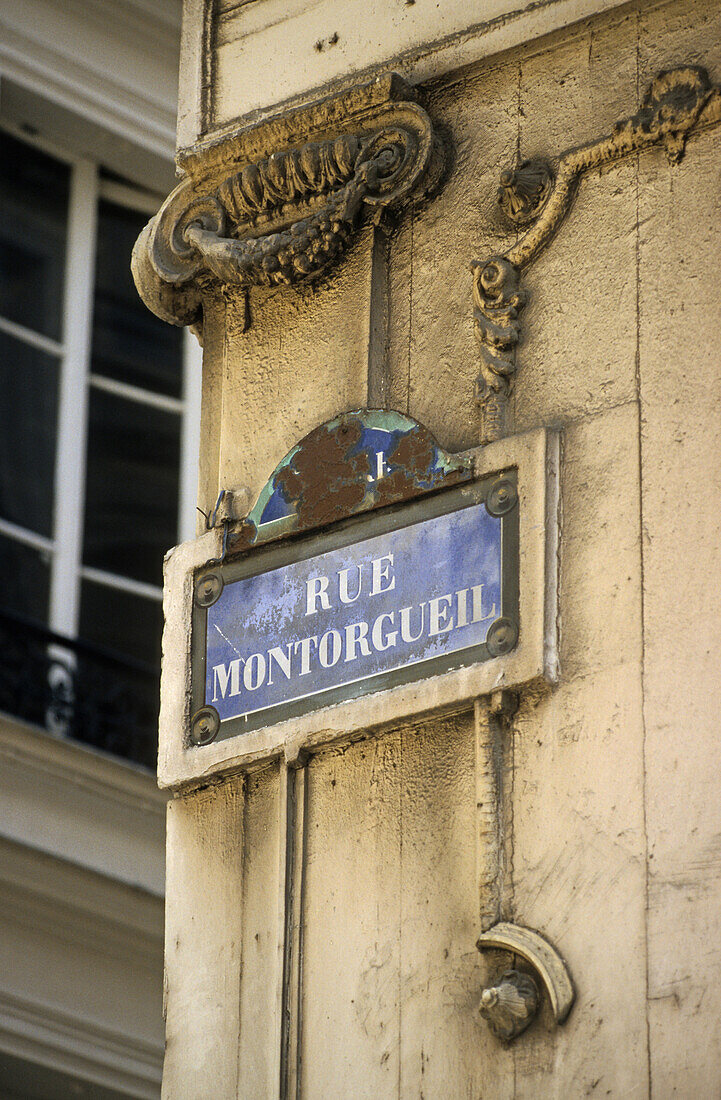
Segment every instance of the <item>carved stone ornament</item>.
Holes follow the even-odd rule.
[[[476,386],[476,399],[481,409],[481,443],[498,439],[505,433],[505,417],[516,374],[516,350],[521,331],[519,315],[527,299],[519,283],[521,270],[532,263],[556,234],[571,205],[583,173],[656,144],[663,144],[671,163],[677,163],[683,155],[687,138],[693,129],[721,121],[721,90],[711,84],[706,70],[691,66],[660,73],[652,82],[637,114],[617,123],[609,135],[561,154],[552,166],[539,162],[526,162],[502,174],[498,201],[504,213],[517,225],[533,222],[523,236],[503,255],[473,263],[474,328],[481,352],[480,372]]]
[[[480,373],[476,382],[475,397],[483,412],[483,443],[501,438],[505,429],[505,411],[516,371],[516,347],[520,338],[520,327],[519,315],[526,302],[525,292],[519,287],[519,272],[506,258],[498,257],[483,264],[476,264],[473,269],[474,305],[474,329],[480,352]]]
[[[547,202],[552,190],[554,179],[552,171],[549,165],[539,160],[526,160],[515,169],[506,169],[501,174],[498,195],[498,203],[505,216],[516,225],[525,225],[537,217]]]
[[[533,979],[528,975],[516,970],[511,970],[504,973],[494,986],[483,989],[478,1013],[487,1021],[490,1030],[497,1038],[509,1042],[522,1033],[531,1023],[537,1012],[539,1001],[538,989]]]
[[[539,932],[508,922],[500,922],[480,935],[477,944],[478,951],[503,950],[520,957],[532,967],[546,990],[555,1022],[560,1025],[566,1021],[574,1002],[575,993],[568,969],[558,952]],[[496,1036],[508,1041],[520,1034],[530,1023],[538,1007],[538,987],[528,976],[513,970],[504,974],[495,985],[483,991],[479,1010]]]
[[[329,108],[325,113],[325,136],[248,160],[240,157],[230,171],[226,156],[219,161],[224,172],[221,178],[186,178],[172,193],[138,239],[133,256],[133,272],[138,291],[148,307],[163,319],[179,325],[196,323],[200,317],[202,288],[212,282],[240,287],[289,285],[316,278],[340,259],[366,212],[376,215],[428,190],[441,171],[440,147],[426,112],[416,103],[404,101],[387,103],[366,112],[354,129],[328,128]]]

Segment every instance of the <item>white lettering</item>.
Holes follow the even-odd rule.
[[[213,702],[218,701],[218,692],[220,689],[220,697],[224,699],[230,684],[230,690],[229,695],[232,696],[240,694],[240,670],[241,658],[237,658],[228,663],[227,669],[225,664],[213,666],[213,683],[214,687]]]
[[[495,619],[496,615],[495,602],[493,605],[491,611],[484,615],[482,608],[482,592],[485,585],[481,584],[473,586],[471,590],[472,594],[472,605],[473,613],[472,622],[475,623],[491,618]]]
[[[362,656],[371,656],[370,647],[367,640],[368,632],[368,624],[362,621],[360,622],[348,625],[345,629],[346,651],[345,661],[348,662],[355,660],[357,656],[355,647],[360,646],[360,652]]]
[[[291,677],[291,651],[292,643],[287,643],[285,650],[279,646],[272,647],[268,652],[268,678],[267,682],[269,686],[273,684],[272,674],[273,670],[273,660],[275,660],[280,669],[289,681]]]
[[[339,632],[332,628],[321,637],[318,649],[319,658],[321,665],[325,668],[333,667],[339,660],[342,652],[342,638]],[[329,641],[332,641],[332,652],[329,657]]]
[[[355,596],[349,596],[348,583],[348,576],[351,567],[338,571],[339,581],[339,595],[340,599],[343,604],[349,604],[354,602],[359,598],[362,588],[362,564],[355,567],[358,572],[358,587]]]
[[[382,634],[383,621],[387,620],[394,626],[394,612],[380,614],[374,622],[371,633],[372,644],[377,651],[383,651],[396,645],[397,639],[397,631],[393,630],[388,633],[384,640]]]
[[[441,607],[441,602],[445,601],[449,606],[453,600],[451,594],[438,597],[431,598],[429,602],[429,636],[437,635],[452,630],[454,625],[452,616],[450,622],[446,622],[448,615],[448,606]]]
[[[376,471],[375,480],[380,481],[385,474],[386,470],[385,465],[385,459],[383,450],[376,452]]]
[[[410,635],[410,615],[413,608],[409,606],[400,610],[401,630],[401,637],[404,642],[409,643],[417,641],[422,635],[424,630],[425,612],[426,602],[420,603],[421,621],[418,633],[414,636]]]
[[[370,595],[372,596],[394,590],[396,582],[395,575],[391,578],[389,574],[390,568],[393,564],[394,556],[390,553],[372,561],[372,583]],[[391,583],[382,588],[381,582],[390,580]]]
[[[311,645],[317,645],[317,636],[313,636],[301,640],[295,643],[294,650],[296,655],[300,647],[301,657],[301,666],[300,675],[305,675],[309,673],[310,669],[310,655]]]
[[[465,627],[468,623],[468,618],[467,599],[468,589],[463,589],[456,592],[457,603],[456,628]]]
[[[243,679],[244,685],[248,691],[255,691],[264,683],[266,674],[266,659],[264,655],[260,653],[254,653],[246,660],[243,675]]]
[[[497,615],[496,603],[489,610],[484,595],[486,584],[481,583],[396,610],[386,611],[367,621],[359,621],[292,642],[276,644],[268,649],[213,666],[213,703],[276,684],[281,692],[282,681],[293,681],[299,676],[308,676],[313,668],[333,669],[343,661],[348,663],[390,650],[402,643],[410,645],[426,637],[432,638],[473,623],[495,619]],[[365,583],[367,595],[374,596],[389,593],[396,589],[394,553],[388,553],[365,563],[352,565],[338,571],[338,597],[341,605],[350,605],[359,600]],[[306,615],[332,609],[329,577],[320,575],[306,580]],[[353,570],[357,575],[348,583]]]
[[[331,606],[327,591],[329,581],[326,576],[318,576],[320,577],[311,578],[306,581],[306,616],[315,614],[317,610],[316,604],[319,599],[323,610],[329,610]]]

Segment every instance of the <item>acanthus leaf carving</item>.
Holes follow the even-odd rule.
[[[208,188],[188,178],[174,191],[140,237],[133,257],[133,271],[139,293],[151,310],[177,324],[185,324],[198,306],[204,280],[242,287],[291,285],[315,278],[341,259],[366,209],[377,214],[427,190],[440,172],[441,158],[438,141],[426,112],[414,102],[388,104],[357,132],[344,132],[322,141],[311,141],[244,164]]]
[[[480,351],[480,369],[475,394],[481,413],[481,443],[500,438],[505,430],[506,410],[517,372],[516,351],[522,333],[518,315],[527,298],[520,286],[521,271],[533,262],[557,233],[572,204],[583,173],[657,144],[663,144],[670,162],[677,163],[683,155],[688,135],[696,126],[721,121],[721,90],[712,84],[704,68],[688,66],[660,73],[652,82],[637,113],[615,125],[609,135],[561,154],[552,167],[543,162],[527,162],[502,174],[499,202],[505,214],[518,225],[531,221],[530,227],[505,254],[473,263],[474,328]]]
[[[473,268],[474,327],[480,350],[480,373],[476,382],[476,399],[481,409],[483,422],[482,429],[484,439],[501,438],[505,430],[505,414],[515,371],[516,346],[520,336],[519,314],[526,302],[525,292],[520,288],[518,270],[503,257],[493,257],[484,264],[476,263]]]

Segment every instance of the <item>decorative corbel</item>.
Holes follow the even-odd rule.
[[[199,322],[202,290],[213,283],[242,287],[291,285],[316,278],[339,260],[366,213],[379,217],[384,210],[402,205],[413,196],[426,193],[439,176],[442,163],[440,144],[426,112],[416,103],[400,101],[366,113],[357,129],[334,132],[326,117],[325,138],[281,148],[266,156],[228,166],[227,156],[220,160],[226,174],[212,183],[187,177],[172,193],[138,239],[133,256],[133,272],[138,290],[146,305],[162,319],[181,326]]]
[[[514,225],[532,225],[505,254],[473,263],[474,328],[481,354],[480,372],[476,385],[476,398],[481,410],[481,443],[499,439],[505,432],[506,411],[517,371],[516,351],[521,331],[519,316],[527,298],[520,284],[520,274],[554,238],[570,208],[583,174],[653,145],[663,144],[671,164],[681,161],[689,133],[696,128],[721,121],[721,90],[712,84],[705,69],[691,66],[663,72],[652,81],[638,113],[617,123],[609,136],[562,153],[552,165],[539,161],[527,161],[502,173],[498,199],[501,210]]]

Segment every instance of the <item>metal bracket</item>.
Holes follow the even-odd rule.
[[[567,966],[553,946],[536,931],[511,923],[501,922],[482,934],[477,941],[477,947],[480,952],[493,949],[508,951],[523,958],[538,974],[546,988],[556,1023],[560,1025],[567,1019],[575,999],[575,993]],[[490,1003],[490,997],[485,1000]]]

